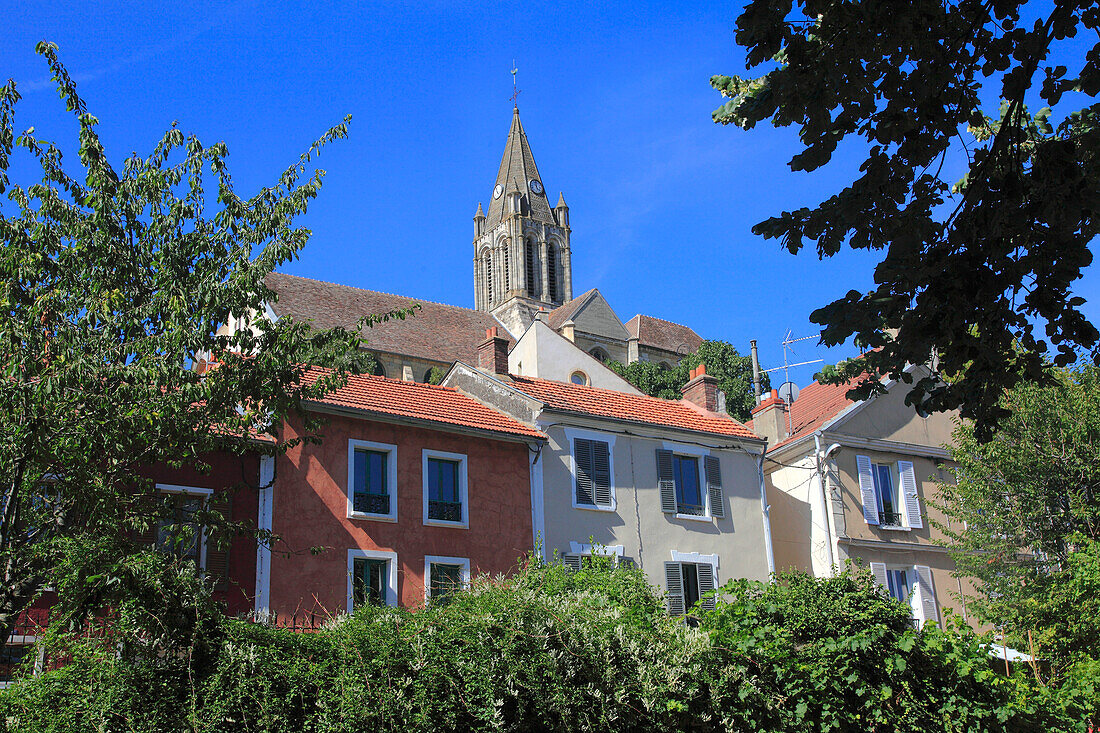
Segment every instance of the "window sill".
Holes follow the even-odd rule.
[[[397,522],[397,517],[393,515],[370,514],[359,512],[348,512],[347,517],[348,519],[375,521],[395,523]]]
[[[679,520],[686,520],[710,523],[712,522],[712,517],[704,515],[680,514],[680,513],[675,514],[675,518]]]
[[[425,519],[423,523],[426,526],[447,527],[451,528],[468,529],[468,522],[458,522],[430,519]]]
[[[573,503],[573,508],[581,510],[603,512],[615,512],[616,508],[614,504],[610,506],[593,505]]]
[[[879,525],[879,530],[890,531],[899,531],[906,532],[910,531],[910,527],[895,525]]]

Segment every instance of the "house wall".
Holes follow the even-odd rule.
[[[569,382],[572,372],[579,370],[589,376],[590,386],[634,394],[641,394],[638,390],[587,353],[540,321],[536,321],[523,335],[509,353],[509,370],[514,374],[541,378],[562,382]]]
[[[718,584],[733,578],[767,579],[768,575],[755,457],[741,450],[712,448],[710,454],[720,456],[726,518],[705,520],[681,519],[662,512],[657,484],[656,449],[666,447],[664,438],[639,437],[606,432],[608,440],[614,438],[612,475],[616,504],[615,512],[573,507],[574,482],[571,451],[564,424],[558,422],[558,415],[542,415],[549,441],[541,457],[544,513],[542,529],[546,554],[570,552],[572,542],[584,544],[595,542],[605,546],[622,545],[624,556],[633,559],[644,571],[652,584],[664,587],[664,562],[672,559],[672,551],[719,555]],[[699,434],[679,435],[685,453],[699,448]],[[577,423],[568,427],[591,430],[600,440],[598,424]]]
[[[776,571],[796,570],[821,576],[828,574],[828,553],[825,527],[822,522],[821,498],[815,495],[820,487],[812,456],[805,456],[799,460],[794,460],[785,466],[774,467],[767,475],[767,493]]]
[[[399,603],[410,608],[424,605],[424,560],[426,555],[470,558],[471,573],[507,573],[514,569],[520,556],[532,549],[529,449],[526,444],[469,436],[432,429],[332,416],[323,431],[325,440],[319,445],[300,445],[278,458],[272,530],[282,539],[271,557],[270,610],[282,614],[307,611],[338,613],[347,609],[348,549],[392,551],[397,554]],[[349,438],[397,445],[397,522],[348,517],[347,483]],[[422,452],[424,448],[467,455],[469,528],[429,526],[423,523]],[[287,438],[300,435],[301,425],[293,421],[287,424]]]

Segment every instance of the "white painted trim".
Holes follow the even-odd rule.
[[[543,478],[543,468],[545,464],[545,457],[542,452],[549,453],[548,446],[544,444],[543,449],[535,454],[536,463],[529,465],[532,514],[533,550],[537,550],[542,560],[547,559],[547,549],[545,545],[545,502]]]
[[[713,523],[715,519],[712,515],[710,503],[710,493],[707,487],[705,476],[705,460],[700,460],[697,464],[697,478],[699,482],[699,490],[703,500],[704,514],[700,515],[683,514],[678,512],[674,515],[674,519],[709,523]],[[671,451],[674,455],[693,457],[697,459],[703,459],[711,455],[711,448],[705,446],[680,443],[666,440],[662,444],[662,449]]]
[[[709,514],[709,496],[705,501],[707,513],[706,515],[694,515],[677,513],[673,517],[678,520],[684,520],[700,522],[711,524],[715,521]]]
[[[177,493],[208,497],[213,495],[214,490],[209,488],[157,483],[155,486],[156,490],[165,493]]]
[[[609,557],[613,556],[621,558],[624,554],[624,545],[596,545],[579,543],[574,541],[570,541],[570,554],[575,555],[600,555]]]
[[[469,508],[467,458],[467,454],[452,453],[429,449],[422,449],[422,493],[423,521],[424,525],[459,528],[469,528]],[[428,462],[429,458],[435,458],[458,463],[459,496],[462,510],[462,521],[458,522],[429,519]]]
[[[676,562],[700,564],[709,564],[713,566],[716,572],[719,565],[719,556],[716,554],[702,554],[695,552],[680,552],[672,549],[671,554],[672,561]]]
[[[261,456],[259,462],[259,479],[257,521],[258,529],[270,532],[273,526],[273,517],[275,456]],[[257,615],[264,616],[269,612],[270,602],[270,582],[271,546],[265,542],[257,542],[257,563],[254,608]]]
[[[374,550],[349,549],[347,553],[347,590],[347,612],[350,614],[354,612],[354,560],[360,558],[365,559],[384,560],[388,562],[387,571],[387,593],[386,604],[390,606],[398,606],[397,563],[397,552]]]
[[[430,568],[433,563],[455,565],[460,565],[463,569],[463,576],[462,580],[464,588],[468,588],[470,583],[471,575],[469,558],[446,556],[442,556],[426,555],[424,561],[424,570],[423,581],[425,597],[425,603],[430,602],[431,586]]]
[[[345,487],[345,492],[347,503],[347,517],[354,519],[365,519],[378,521],[397,522],[397,512],[398,496],[397,445],[353,439],[349,439],[347,453],[347,481]],[[354,462],[356,450],[364,450],[387,453],[387,488],[390,498],[390,512],[386,514],[377,514],[354,511]]]
[[[564,427],[564,433],[568,442],[570,477],[570,490],[571,504],[573,508],[592,511],[617,512],[617,503],[614,459],[615,435],[598,431],[572,427]],[[577,469],[575,457],[575,440],[578,438],[604,442],[608,444],[609,458],[609,477],[611,502],[610,506],[591,505],[578,503],[576,496],[576,485]]]
[[[705,446],[682,443],[666,440],[662,444],[663,449],[671,451],[675,454],[685,455],[699,457],[705,457],[711,455],[711,448]]]

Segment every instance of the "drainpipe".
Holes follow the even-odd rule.
[[[767,446],[766,439],[758,459],[758,470],[764,534],[765,550],[769,574],[769,580],[773,580],[776,571],[770,526],[769,507],[767,500],[765,478],[763,468]]]
[[[834,550],[833,526],[828,495],[828,473],[825,469],[824,462],[821,451],[821,434],[819,430],[814,435],[816,468],[823,502],[825,527],[827,539],[826,543],[830,577],[835,574],[836,564]]]

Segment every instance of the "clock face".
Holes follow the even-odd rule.
[[[539,194],[543,192],[543,187],[540,181],[536,179],[532,179],[529,183],[530,188],[534,193]]]
[[[499,184],[495,186],[493,193],[493,198],[496,199],[500,197],[503,192],[503,186]]]

